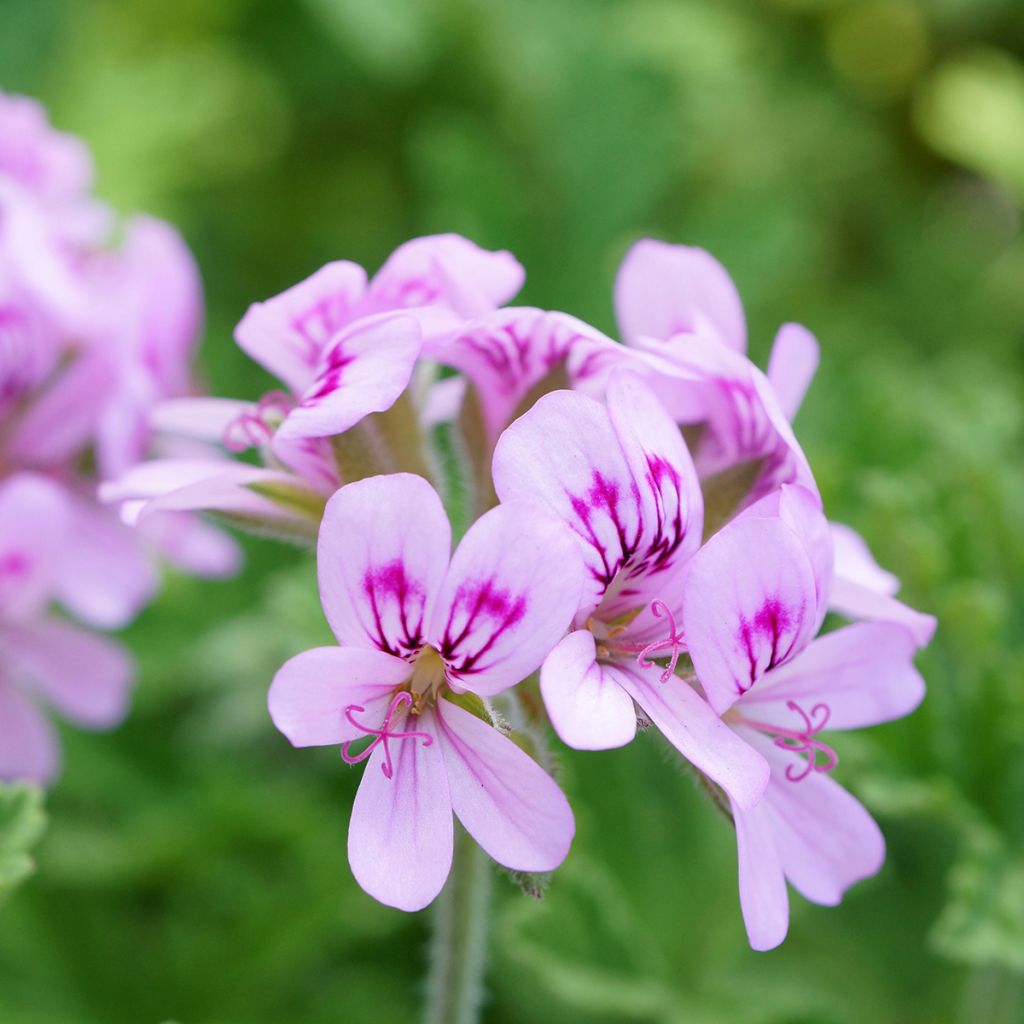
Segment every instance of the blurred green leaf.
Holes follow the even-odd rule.
[[[46,824],[42,791],[36,787],[24,784],[0,784],[0,903],[35,870],[35,864],[29,852],[41,836]]]

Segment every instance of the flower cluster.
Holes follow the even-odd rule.
[[[781,327],[765,375],[747,359],[744,311],[729,275],[706,251],[646,240],[630,249],[613,292],[622,342],[564,313],[505,305],[522,285],[523,270],[509,253],[485,251],[458,236],[433,236],[401,246],[371,279],[355,263],[332,263],[281,295],[251,307],[235,332],[239,345],[279,379],[282,388],[254,401],[181,398],[157,409],[154,429],[206,445],[205,454],[150,462],[130,470],[105,488],[137,524],[170,511],[208,511],[248,529],[317,543],[321,604],[339,645],[300,653],[277,673],[268,695],[272,720],[294,745],[338,745],[345,763],[367,762],[352,812],[348,849],[354,877],[377,900],[409,911],[424,907],[441,891],[453,858],[453,814],[494,860],[519,872],[548,872],[564,860],[574,834],[573,812],[548,771],[536,722],[542,707],[562,742],[595,751],[628,744],[640,728],[655,730],[690,763],[736,827],[742,910],[752,946],[766,950],[784,939],[788,923],[787,881],[809,900],[829,905],[883,863],[883,837],[865,809],[829,776],[839,760],[828,734],[893,719],[914,709],[924,692],[912,660],[936,624],[895,599],[897,585],[851,528],[826,521],[815,479],[790,425],[817,366],[818,344],[800,325]],[[849,623],[821,632],[830,609]],[[224,451],[250,451],[248,461],[224,462]],[[453,532],[473,521],[452,552]]]
[[[59,767],[59,750],[41,705],[48,704],[71,721],[91,729],[112,726],[124,715],[133,674],[130,658],[116,643],[54,613],[55,603],[86,626],[104,630],[126,625],[154,594],[158,557],[200,574],[219,575],[233,571],[238,560],[236,543],[194,516],[159,516],[145,531],[132,531],[97,496],[98,481],[120,475],[149,451],[148,408],[156,401],[189,389],[188,368],[200,324],[201,294],[195,265],[184,243],[168,224],[140,215],[119,226],[91,193],[92,169],[89,154],[79,139],[53,131],[42,108],[30,99],[0,93],[0,778],[51,779]]]

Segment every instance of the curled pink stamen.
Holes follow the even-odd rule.
[[[273,437],[275,428],[269,420],[286,416],[291,410],[294,404],[290,396],[281,391],[271,391],[261,397],[256,404],[255,411],[243,412],[227,423],[223,430],[222,439],[223,447],[232,452],[239,453],[269,442]]]
[[[284,417],[294,408],[294,401],[288,394],[280,390],[275,390],[262,395],[257,404],[257,408],[262,417],[272,413],[276,413]]]
[[[813,736],[826,727],[830,714],[828,704],[820,703],[813,706],[809,715],[794,701],[789,700],[786,707],[798,714],[803,719],[804,729],[797,731],[774,730],[778,733],[774,742],[779,748],[796,753],[805,753],[809,756],[802,763],[802,768],[792,765],[787,766],[785,774],[789,781],[797,782],[805,778],[812,772],[828,772],[835,768],[839,758],[832,748]],[[817,759],[819,752],[826,758],[825,763],[818,764]]]
[[[641,668],[654,667],[655,663],[651,656],[670,648],[671,652],[669,664],[661,674],[660,683],[666,683],[674,674],[678,660],[684,646],[684,639],[677,627],[673,614],[667,605],[659,599],[655,599],[651,605],[651,611],[656,618],[666,617],[668,621],[670,634],[668,638],[651,643],[644,647],[637,655],[637,660]]]
[[[365,713],[365,708],[358,705],[349,705],[344,710],[344,714],[350,724],[368,735],[375,737],[362,751],[354,755],[350,753],[350,747],[359,740],[348,740],[342,747],[341,756],[344,761],[351,765],[357,764],[369,757],[378,745],[383,744],[385,760],[381,767],[386,778],[391,779],[393,775],[393,767],[388,740],[393,739],[422,739],[425,747],[430,746],[434,738],[425,732],[415,731],[394,732],[390,729],[392,718],[401,704],[412,704],[412,695],[407,691],[399,691],[392,699],[380,728],[376,729],[366,726],[353,717],[354,713]]]

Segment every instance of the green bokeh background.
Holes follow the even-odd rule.
[[[746,303],[754,357],[763,363],[776,326],[803,321],[822,339],[823,366],[796,424],[832,516],[856,526],[903,581],[906,600],[940,616],[938,638],[920,659],[930,696],[913,718],[839,740],[840,778],[877,814],[890,844],[885,870],[831,910],[794,899],[790,939],[776,953],[748,951],[737,904],[733,835],[648,735],[620,752],[561,755],[561,778],[578,814],[577,842],[540,903],[499,877],[485,1019],[495,1024],[638,1021],[671,1024],[1016,1022],[1024,1019],[1024,263],[1024,10],[1017,0],[186,0],[173,3],[4,0],[0,8],[0,86],[42,96],[59,126],[84,135],[97,154],[100,193],[122,210],[148,209],[180,224],[201,265],[210,309],[201,363],[215,393],[255,396],[268,380],[233,347],[230,330],[250,301],[274,294],[333,258],[353,258],[372,268],[409,235],[450,230],[516,253],[529,270],[522,302],[567,310],[612,331],[610,282],[629,242],[646,234],[710,248],[732,271]],[[329,750],[293,752],[265,716],[265,686],[283,659],[325,636],[308,554],[248,541],[248,569],[231,584],[168,578],[163,596],[126,635],[143,666],[132,718],[109,738],[66,731],[67,772],[48,800],[51,823],[38,851],[38,873],[0,908],[0,1022],[6,1024],[263,1024],[417,1020],[429,920],[380,907],[355,887],[343,855],[348,810],[358,778]]]

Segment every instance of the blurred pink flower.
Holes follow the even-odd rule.
[[[124,608],[108,602],[111,590],[83,590],[81,559],[92,560],[109,575],[123,571],[115,550],[93,546],[76,531],[76,505],[60,487],[45,478],[29,474],[16,474],[0,482],[0,745],[0,779],[30,779],[47,783],[57,773],[60,757],[56,738],[39,705],[48,704],[70,721],[85,728],[102,729],[118,724],[126,710],[133,670],[131,660],[120,646],[49,613],[49,602],[71,592],[76,599],[66,603],[85,620],[110,622],[120,617]]]

